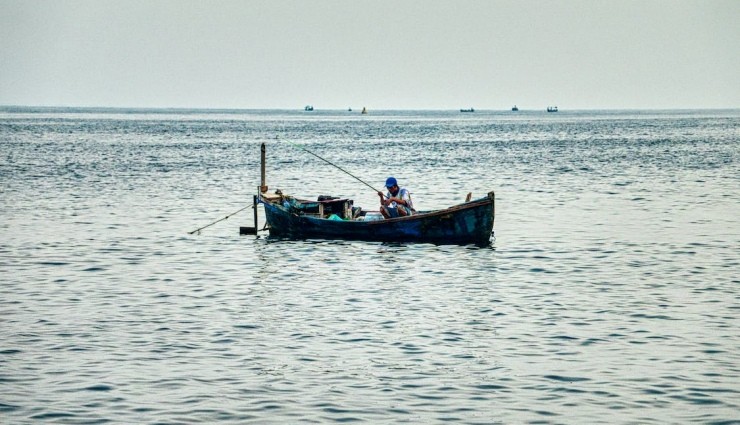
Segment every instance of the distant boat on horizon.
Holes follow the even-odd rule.
[[[314,109],[315,108],[311,105],[308,105],[304,107],[304,110],[307,111],[313,111]]]
[[[512,109],[510,110],[515,112],[519,111],[519,107],[518,109],[517,105],[515,105],[511,108]]]
[[[474,108],[472,107],[468,108],[470,109],[460,109],[460,112],[469,113],[475,112]]]
[[[366,114],[368,113],[366,107],[363,107],[361,114]]]
[[[556,106],[548,106],[547,108],[547,112],[558,112],[558,107]]]

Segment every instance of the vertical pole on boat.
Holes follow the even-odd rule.
[[[258,230],[258,200],[260,195],[267,192],[268,188],[266,184],[266,146],[264,142],[263,142],[260,149],[261,153],[261,181],[259,189],[258,194],[254,196],[254,201],[253,205],[254,211],[254,224],[255,230]]]
[[[267,192],[268,188],[266,184],[266,146],[264,142],[261,145],[261,182],[258,195],[255,196],[254,209],[254,223],[255,229],[258,229],[258,219],[257,212],[258,202],[257,202],[259,194],[265,193]]]
[[[266,148],[265,143],[261,143],[261,177],[260,192],[263,193],[267,192],[268,188],[266,185],[266,174],[265,170],[266,166]]]

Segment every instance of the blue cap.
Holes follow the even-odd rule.
[[[397,185],[397,181],[394,177],[390,177],[386,180],[385,187],[388,188],[389,188],[395,185]]]

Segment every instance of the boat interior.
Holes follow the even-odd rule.
[[[299,215],[335,220],[364,220],[368,214],[368,211],[364,211],[361,207],[355,207],[352,199],[346,199],[332,196],[322,195],[318,197],[316,201],[298,199],[294,197],[284,194],[280,190],[276,190],[274,194],[262,193],[260,196],[262,200],[281,207],[289,212]]]

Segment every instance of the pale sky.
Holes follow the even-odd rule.
[[[522,109],[544,109],[548,104],[570,109],[740,108],[740,0],[597,1],[395,0],[262,1],[108,0],[70,1],[0,0],[0,105],[215,108],[277,108],[300,109],[310,103],[318,109],[368,108],[373,109],[507,109],[516,104]]]

